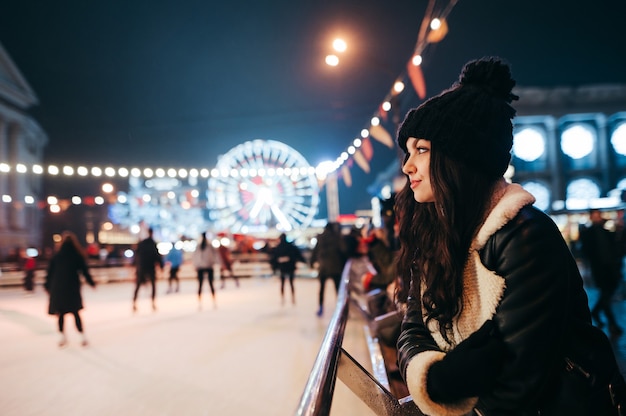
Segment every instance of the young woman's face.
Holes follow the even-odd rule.
[[[430,180],[430,156],[431,142],[428,140],[410,137],[406,142],[407,152],[402,169],[403,173],[407,175],[410,183],[410,186],[413,191],[415,200],[420,203],[434,202],[434,195]]]

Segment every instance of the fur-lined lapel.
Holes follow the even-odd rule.
[[[485,245],[490,237],[518,214],[522,207],[534,203],[535,198],[518,184],[509,184],[502,180],[493,195],[491,211],[473,241],[464,273],[464,282],[463,309],[461,315],[453,322],[453,331],[452,344],[448,344],[440,334],[437,322],[432,319],[429,323],[429,329],[439,347],[446,351],[462,341],[482,326],[485,321],[493,317],[504,292],[505,286],[505,279],[485,267],[481,262],[479,252]]]

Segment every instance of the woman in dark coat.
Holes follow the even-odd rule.
[[[95,282],[89,272],[84,253],[74,234],[65,232],[60,248],[50,261],[46,276],[45,287],[50,296],[48,313],[52,315],[58,315],[58,325],[60,336],[59,346],[65,346],[67,341],[64,331],[64,314],[69,313],[74,315],[77,329],[81,335],[83,347],[87,345],[87,341],[84,335],[82,323],[78,312],[83,308],[81,293],[81,284],[79,276],[80,271],[90,286],[95,287]]]
[[[277,270],[279,271],[281,282],[280,290],[282,303],[284,304],[284,292],[285,280],[288,279],[290,286],[292,299],[292,303],[295,304],[295,295],[294,280],[296,268],[298,262],[306,262],[300,249],[294,244],[288,241],[286,234],[282,233],[279,238],[279,243],[272,251],[271,262],[276,265]]]
[[[557,226],[550,217],[533,206],[535,198],[518,184],[508,183],[503,177],[511,157],[514,109],[510,104],[515,97],[511,91],[515,83],[505,62],[496,58],[487,58],[467,63],[457,85],[409,112],[398,133],[398,142],[405,154],[402,170],[408,180],[395,201],[399,220],[400,252],[398,270],[401,280],[397,297],[406,307],[398,344],[398,364],[414,403],[427,415],[568,416],[619,415],[617,408],[626,406],[625,382],[618,367],[608,336],[592,325],[587,296],[575,261]]]

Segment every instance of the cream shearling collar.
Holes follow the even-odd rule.
[[[453,322],[453,331],[451,344],[445,341],[439,332],[438,322],[431,320],[428,325],[429,329],[435,341],[444,351],[448,351],[482,326],[485,321],[492,318],[505,290],[505,279],[485,267],[481,262],[479,252],[485,245],[490,237],[517,215],[521,208],[535,202],[535,198],[518,184],[509,184],[503,179],[497,185],[492,198],[492,207],[486,219],[472,242],[464,272],[463,303],[462,313]]]

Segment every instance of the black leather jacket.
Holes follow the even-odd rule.
[[[531,206],[521,208],[518,214],[490,237],[485,245],[479,252],[482,263],[488,269],[505,279],[506,288],[493,318],[510,353],[508,359],[491,392],[480,397],[475,409],[483,415],[536,415],[551,394],[557,377],[562,368],[564,351],[568,351],[582,339],[598,339],[598,344],[606,342],[603,332],[592,326],[587,297],[577,265],[557,227],[547,215]],[[404,377],[410,360],[421,352],[429,350],[441,351],[428,329],[424,326],[419,302],[414,299],[409,299],[400,337],[397,344],[399,365]],[[597,345],[589,345],[592,350]]]

